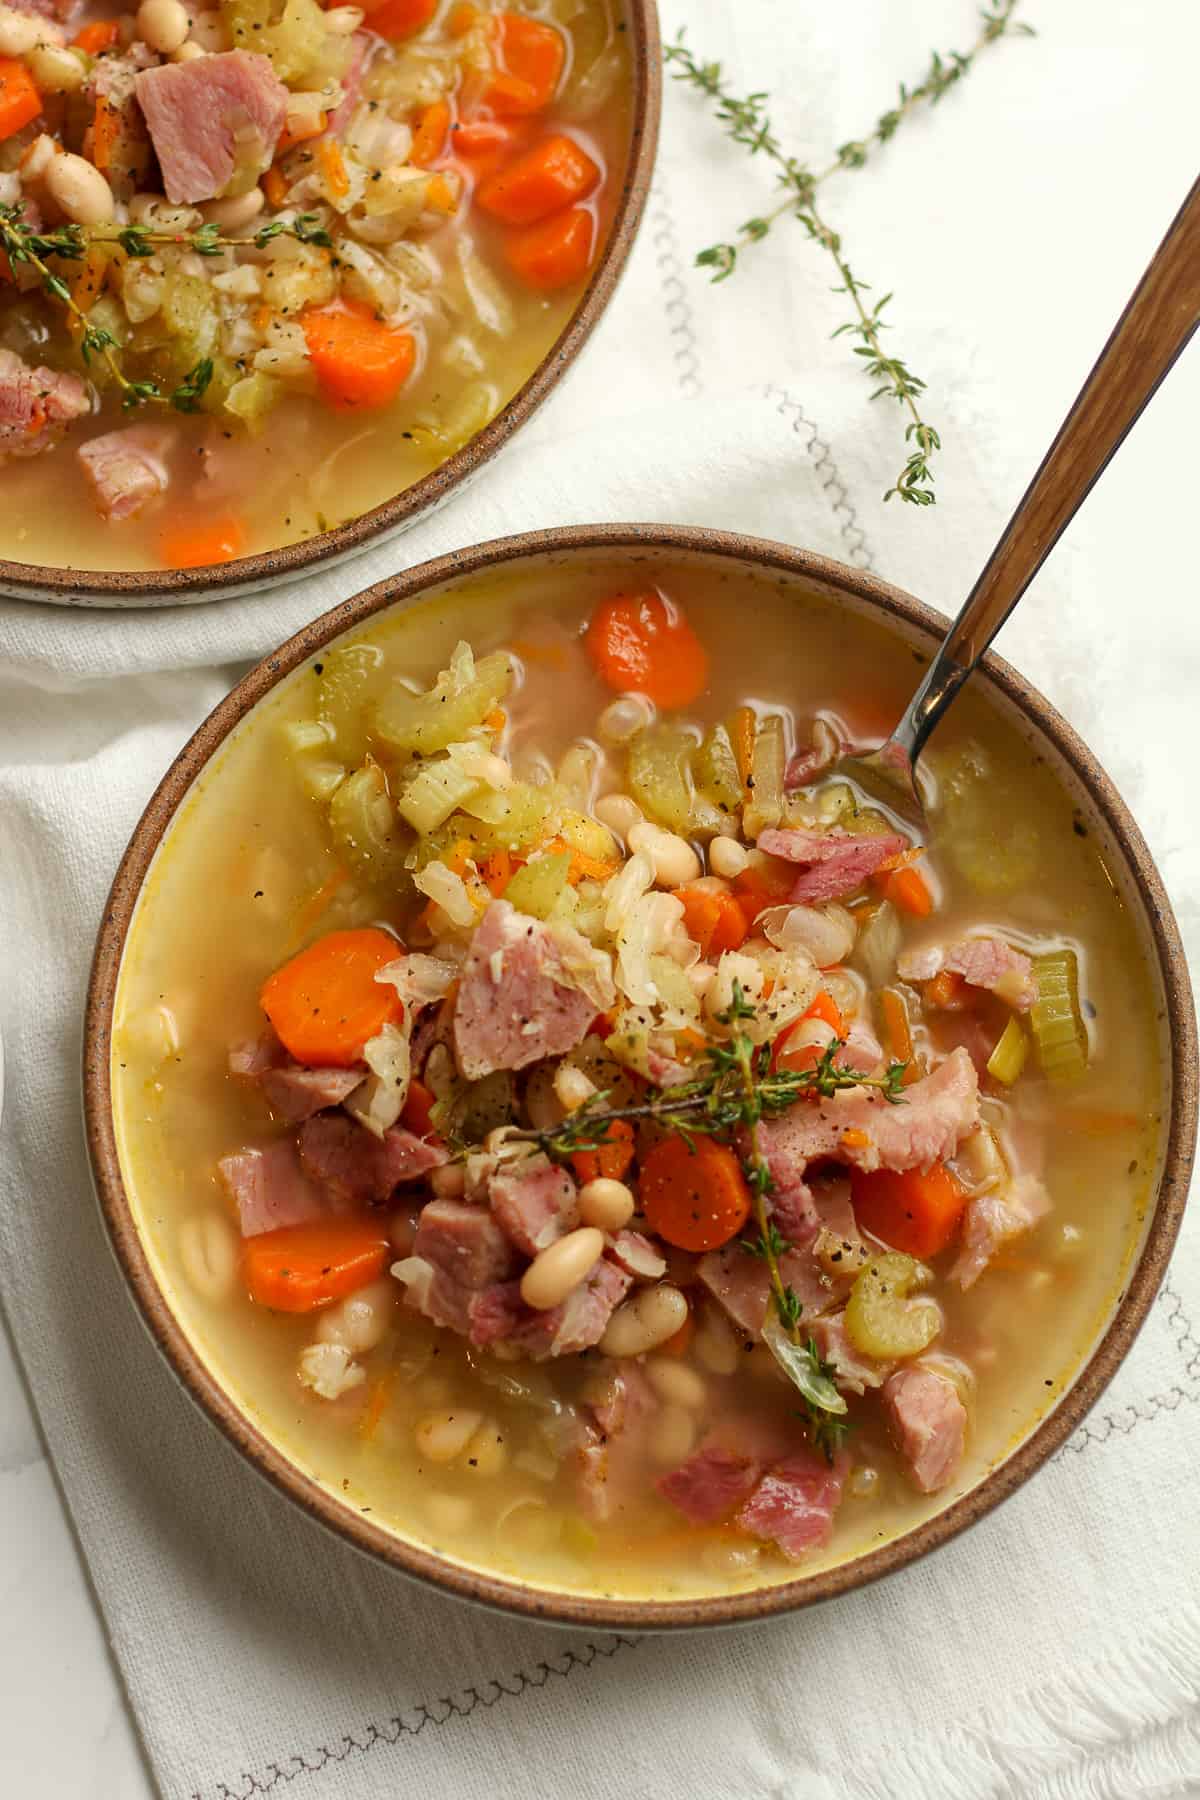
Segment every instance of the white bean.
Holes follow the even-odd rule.
[[[742,1353],[738,1339],[723,1316],[710,1309],[706,1312],[696,1333],[694,1347],[696,1357],[707,1370],[719,1376],[729,1376],[737,1370]]]
[[[385,1334],[395,1302],[395,1283],[384,1279],[355,1292],[320,1314],[315,1334],[315,1341],[343,1347],[355,1355],[375,1347]]]
[[[199,44],[189,39],[174,52],[171,61],[181,63],[197,59],[205,56],[210,53]]]
[[[662,1466],[674,1467],[686,1459],[694,1445],[696,1434],[696,1422],[691,1412],[677,1405],[670,1404],[661,1408],[654,1421],[654,1430],[650,1448],[654,1460]]]
[[[325,30],[335,35],[350,36],[363,24],[364,14],[362,9],[352,6],[339,6],[327,10],[324,17]]]
[[[689,1314],[687,1300],[678,1288],[663,1282],[641,1290],[614,1311],[600,1344],[603,1353],[616,1357],[638,1356],[664,1343],[680,1329]]]
[[[584,1224],[606,1232],[618,1232],[629,1223],[635,1209],[635,1200],[631,1189],[622,1181],[606,1177],[599,1177],[586,1183],[581,1189],[578,1197],[579,1215]]]
[[[152,49],[162,55],[170,55],[181,47],[189,34],[190,18],[181,0],[142,0],[136,15],[137,35]]]
[[[19,167],[22,180],[27,184],[36,182],[44,178],[51,164],[59,153],[58,146],[54,139],[46,133],[42,133],[30,144],[21,157]]]
[[[598,735],[608,742],[616,744],[625,743],[649,726],[653,721],[655,713],[652,703],[642,695],[628,694],[613,701],[602,711],[597,724]]]
[[[611,831],[624,838],[635,825],[644,822],[644,815],[641,809],[629,795],[614,792],[597,800],[593,809],[596,818]]]
[[[414,1429],[414,1438],[419,1454],[436,1463],[449,1463],[461,1454],[482,1423],[482,1413],[469,1409],[458,1409],[451,1411],[428,1414],[418,1421]]]
[[[22,57],[32,50],[37,43],[44,40],[44,21],[33,15],[24,14],[5,6],[0,8],[0,54],[9,57]]]
[[[706,1405],[707,1387],[699,1373],[687,1365],[664,1357],[651,1359],[646,1365],[646,1374],[656,1394],[665,1403],[697,1412]]]
[[[114,215],[114,198],[110,186],[101,172],[83,158],[72,153],[64,153],[55,157],[46,171],[45,184],[48,192],[68,218],[81,225],[94,225],[110,221]]]
[[[222,231],[237,232],[250,224],[261,212],[265,205],[265,195],[260,187],[255,186],[243,194],[208,203],[202,208],[206,222],[217,225]]]
[[[685,839],[656,825],[646,822],[633,826],[626,837],[633,852],[644,851],[653,865],[656,884],[672,890],[691,883],[700,877],[703,869],[699,858]]]
[[[763,932],[769,942],[777,948],[800,947],[808,951],[817,967],[823,969],[843,962],[853,948],[856,934],[855,922],[847,910],[835,904],[820,908],[800,904],[793,906],[782,905],[768,909],[761,922]]]
[[[595,1083],[578,1067],[565,1062],[558,1065],[553,1078],[553,1087],[558,1100],[566,1112],[572,1112],[585,1104],[597,1091]]]
[[[570,1232],[538,1254],[523,1275],[520,1285],[521,1297],[528,1306],[545,1312],[560,1304],[590,1271],[604,1251],[603,1233],[591,1226]]]
[[[709,864],[714,873],[729,880],[733,880],[746,869],[749,863],[749,853],[743,845],[731,837],[722,835],[714,838],[709,845]]]
[[[28,52],[25,59],[30,72],[40,91],[47,94],[65,94],[80,91],[86,78],[86,68],[81,54],[64,46],[41,42]]]
[[[179,1230],[179,1254],[184,1273],[193,1289],[203,1298],[213,1303],[224,1303],[232,1297],[236,1281],[238,1262],[238,1240],[231,1223],[220,1212],[208,1211],[185,1220]]]

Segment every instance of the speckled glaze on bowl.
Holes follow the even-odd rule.
[[[951,1539],[1013,1493],[1072,1433],[1110,1381],[1143,1323],[1163,1277],[1184,1209],[1196,1137],[1197,1055],[1195,1016],[1184,955],[1173,914],[1148,849],[1115,788],[1069,725],[1009,665],[989,654],[977,679],[988,685],[1028,737],[1065,775],[1133,910],[1160,1000],[1166,1095],[1162,1169],[1150,1217],[1106,1328],[1052,1412],[970,1491],[911,1531],[866,1554],[774,1586],[729,1595],[678,1600],[589,1597],[488,1574],[412,1543],[372,1522],[312,1479],[246,1416],[193,1349],[154,1276],[121,1174],[115,1139],[110,1082],[111,1027],[121,959],[134,908],[152,860],[191,784],[231,731],[283,678],[345,631],[383,609],[423,600],[440,587],[497,568],[569,567],[578,560],[695,562],[735,580],[742,571],[804,585],[854,612],[882,618],[903,645],[930,651],[947,622],[917,599],[861,571],[801,550],[727,533],[680,527],[611,525],[522,534],[440,558],[362,593],[313,622],[256,667],[211,714],[173,764],[150,801],[118,870],[98,937],[87,1002],[84,1039],[86,1129],[98,1195],[113,1247],[150,1333],[190,1395],[259,1472],[319,1522],[394,1568],[461,1596],[529,1617],[598,1629],[694,1628],[757,1620],[831,1598],[905,1566]]]
[[[400,532],[442,505],[486,467],[539,408],[571,368],[611,300],[632,249],[645,208],[653,172],[661,110],[662,52],[655,0],[622,0],[630,54],[632,93],[628,162],[608,236],[587,286],[563,331],[525,383],[478,435],[438,467],[393,498],[327,532],[302,541],[221,564],[182,570],[93,571],[54,567],[0,557],[0,594],[57,605],[133,609],[204,602],[277,585],[346,559]]]

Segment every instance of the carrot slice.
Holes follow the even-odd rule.
[[[374,410],[390,405],[412,372],[416,358],[416,347],[411,334],[387,327],[376,318],[371,308],[361,303],[342,302],[333,306],[307,309],[300,318],[317,380],[326,401],[336,410]]]
[[[0,60],[0,140],[5,140],[13,136],[42,112],[42,99],[34,82],[23,62],[6,58]]]
[[[402,41],[414,35],[428,25],[437,10],[438,0],[382,0],[382,4],[366,7],[366,23],[370,30],[392,42]]]
[[[879,994],[880,1010],[890,1053],[896,1061],[907,1063],[912,1060],[913,1046],[908,1009],[901,994],[895,988],[883,988]]]
[[[119,36],[119,21],[115,19],[93,21],[83,26],[71,41],[73,47],[80,49],[90,56],[98,56],[114,46]]]
[[[435,1132],[431,1116],[436,1100],[434,1093],[422,1082],[414,1078],[410,1082],[406,1102],[401,1114],[401,1123],[416,1136],[427,1137]]]
[[[445,100],[439,100],[423,108],[414,128],[409,160],[412,165],[422,168],[428,168],[438,161],[445,151],[451,123],[451,108]]]
[[[874,879],[879,891],[900,910],[914,917],[926,917],[933,911],[933,896],[921,872],[915,867],[907,865],[880,872]]]
[[[923,984],[923,993],[927,1004],[939,1010],[956,1011],[968,1010],[972,1004],[972,997],[964,978],[959,972],[950,970],[941,970],[937,975]]]
[[[838,1038],[845,1038],[846,1032],[845,1022],[840,1010],[831,995],[821,990],[803,1015],[804,1019],[821,1019],[831,1027]]]
[[[525,147],[536,127],[532,120],[478,120],[457,123],[452,129],[449,148],[456,161],[466,169],[478,186],[506,164],[514,155]]]
[[[159,547],[165,566],[178,569],[201,567],[228,562],[242,554],[246,537],[245,528],[241,520],[232,515],[202,524],[167,529],[160,534]]]
[[[328,190],[336,198],[343,198],[349,191],[349,178],[341,147],[335,139],[325,138],[317,145],[316,156]]]
[[[566,49],[564,37],[555,27],[517,13],[505,12],[497,16],[492,30],[497,62],[482,95],[482,104],[499,117],[531,115],[543,111],[554,97],[565,65]]]
[[[600,168],[581,146],[565,134],[559,133],[544,138],[482,184],[477,191],[478,204],[492,216],[512,226],[533,224],[588,196],[600,181]]]
[[[285,1047],[297,1061],[318,1066],[350,1066],[360,1058],[364,1044],[387,1024],[403,1017],[403,1007],[393,986],[375,981],[376,972],[401,954],[397,940],[379,928],[363,928],[326,934],[271,975],[261,989],[260,1004]]]
[[[266,195],[269,206],[274,211],[278,211],[284,206],[288,190],[288,183],[281,170],[275,165],[266,170],[261,179],[261,184]]]
[[[727,726],[742,785],[747,797],[750,798],[750,779],[757,728],[757,720],[753,709],[746,705],[737,708],[729,720]]]
[[[587,627],[584,645],[600,678],[617,692],[641,692],[666,711],[687,706],[699,697],[708,682],[708,656],[681,609],[668,598],[654,591],[638,594],[617,594],[597,607]]]
[[[381,1277],[392,1251],[383,1224],[369,1217],[321,1219],[272,1231],[246,1239],[242,1251],[242,1271],[251,1300],[273,1310],[297,1313],[308,1312],[345,1296]]]
[[[821,1058],[823,1048],[814,1044],[791,1047],[791,1040],[798,1035],[806,1021],[820,1019],[831,1028],[836,1037],[844,1039],[846,1034],[845,1020],[831,995],[821,991],[804,1014],[783,1031],[775,1041],[771,1057],[771,1069],[800,1072],[816,1067]]]
[[[868,1174],[856,1169],[851,1174],[852,1203],[858,1224],[893,1249],[923,1259],[941,1252],[953,1239],[966,1204],[967,1192],[943,1163],[936,1163],[926,1172],[912,1170],[902,1173],[881,1169]]]
[[[702,956],[706,958],[739,948],[749,933],[743,911],[731,893],[681,888],[674,895],[684,907],[683,923],[688,935],[699,945]]]
[[[735,897],[747,922],[748,930],[752,931],[760,915],[767,909],[784,903],[789,899],[794,880],[794,874],[775,873],[760,866],[752,865],[735,878]]]
[[[617,1180],[622,1179],[633,1162],[635,1154],[635,1135],[633,1126],[629,1121],[617,1119],[606,1124],[607,1141],[595,1150],[575,1152],[570,1159],[580,1185],[602,1177]]]
[[[552,292],[581,280],[590,266],[595,239],[595,219],[585,208],[575,207],[533,225],[509,229],[503,251],[510,268],[531,288],[538,292]]]
[[[698,1253],[721,1247],[738,1234],[751,1214],[751,1196],[737,1157],[730,1148],[709,1138],[696,1138],[692,1149],[680,1135],[663,1138],[643,1160],[639,1181],[640,1203],[651,1231],[674,1246]]]

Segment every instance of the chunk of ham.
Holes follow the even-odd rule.
[[[912,982],[931,980],[943,970],[959,974],[968,985],[993,992],[1017,1010],[1026,1011],[1036,1001],[1037,991],[1031,958],[995,935],[964,938],[949,945],[931,945],[905,951],[899,957],[897,967],[901,979]]]
[[[856,836],[837,829],[821,834],[800,830],[771,828],[760,833],[756,846],[767,853],[802,866],[789,898],[795,903],[813,904],[839,899],[856,891],[881,866],[908,848],[906,840],[898,834]]]
[[[261,172],[271,164],[285,122],[288,93],[267,56],[243,50],[233,50],[145,70],[136,76],[136,91],[161,168],[165,191],[172,204],[190,204],[222,196],[235,173]]]
[[[494,1309],[497,1305],[496,1288],[505,1288],[496,1317],[487,1323],[479,1314],[481,1333],[485,1342],[508,1334],[519,1315],[519,1294],[514,1297],[517,1256],[509,1240],[487,1210],[460,1201],[438,1199],[426,1205],[420,1215],[411,1255],[392,1266],[392,1274],[405,1285],[405,1300],[434,1323],[465,1335],[470,1331],[472,1306],[485,1294],[491,1294]]]
[[[501,1069],[519,1069],[544,1058],[566,1052],[582,1041],[594,1017],[606,1002],[593,991],[585,993],[575,977],[577,969],[588,965],[595,954],[585,940],[569,928],[553,929],[516,911],[507,901],[497,900],[490,905],[474,934],[454,1002],[453,1033],[456,1058],[463,1076],[475,1080]],[[607,1004],[613,998],[610,980]]]
[[[812,1322],[811,1333],[822,1360],[833,1365],[835,1383],[840,1390],[861,1395],[869,1388],[881,1387],[895,1365],[890,1361],[882,1361],[864,1354],[851,1344],[846,1334],[844,1310],[828,1313]]]
[[[629,1229],[622,1229],[608,1240],[609,1255],[632,1277],[639,1280],[656,1281],[666,1273],[667,1262],[650,1239],[643,1234]]]
[[[763,1259],[748,1253],[736,1242],[720,1250],[706,1253],[696,1266],[700,1280],[736,1325],[753,1338],[760,1334],[766,1315],[771,1280]],[[784,1284],[791,1286],[802,1306],[802,1317],[806,1322],[841,1302],[838,1291],[808,1249],[788,1250],[778,1261]]]
[[[657,1491],[692,1523],[699,1525],[713,1524],[727,1517],[752,1494],[762,1475],[762,1465],[759,1459],[710,1438],[679,1467],[656,1481]]]
[[[440,1145],[418,1137],[401,1127],[390,1127],[379,1139],[350,1118],[333,1113],[319,1113],[302,1124],[298,1138],[300,1156],[306,1171],[346,1204],[380,1203],[387,1200],[400,1183],[418,1179],[449,1160],[447,1151]]]
[[[0,349],[0,459],[7,456],[23,458],[38,454],[57,442],[67,425],[92,410],[88,386],[79,376],[30,365],[9,349]]]
[[[287,1226],[297,1225],[325,1216],[331,1209],[319,1185],[311,1180],[301,1164],[294,1142],[289,1139],[278,1141],[261,1148],[248,1148],[221,1158],[217,1166],[220,1179],[236,1205],[242,1237],[249,1237]]]
[[[488,1195],[493,1214],[514,1245],[530,1257],[535,1256],[573,1228],[578,1220],[577,1187],[570,1174],[541,1154],[520,1160],[502,1163],[488,1181]]]
[[[161,59],[144,43],[134,42],[119,54],[105,54],[92,63],[85,90],[87,114],[93,121],[84,134],[82,149],[88,160],[103,162],[103,171],[117,201],[126,204],[138,190],[147,188],[155,156],[146,122],[136,94],[136,80],[141,71],[156,67]],[[102,130],[102,142],[97,141],[98,128]]]
[[[275,1035],[269,1032],[258,1039],[233,1046],[229,1054],[229,1068],[232,1075],[259,1087],[276,1117],[289,1124],[300,1124],[319,1111],[340,1105],[363,1080],[363,1071],[343,1068],[314,1068],[302,1065],[290,1058]]]
[[[608,1396],[592,1408],[594,1418],[602,1433],[608,1438],[635,1427],[657,1409],[658,1400],[645,1374],[635,1361],[625,1360],[613,1373]]]
[[[949,1273],[964,1291],[974,1285],[992,1259],[1007,1242],[1029,1230],[1051,1210],[1050,1196],[1041,1180],[1029,1175],[1017,1176],[1003,1191],[980,1194],[968,1201],[963,1218],[960,1253]]]
[[[106,433],[91,439],[78,448],[77,457],[91,489],[97,509],[104,519],[116,523],[134,516],[168,490],[169,474],[165,458],[172,441],[172,433],[149,426],[133,426]]]
[[[840,1503],[849,1460],[844,1454],[837,1457],[832,1466],[805,1452],[786,1459],[771,1470],[736,1514],[736,1524],[744,1531],[758,1538],[775,1542],[788,1560],[799,1561],[811,1550],[829,1541],[834,1516]]]
[[[967,1419],[966,1411],[955,1385],[947,1376],[914,1363],[893,1374],[883,1386],[882,1399],[892,1437],[907,1465],[912,1482],[923,1493],[938,1492],[952,1480],[963,1452]]]
[[[535,1313],[518,1326],[508,1341],[534,1359],[540,1361],[590,1348],[599,1342],[613,1312],[632,1284],[632,1277],[607,1257],[602,1257],[583,1280],[557,1308]]]

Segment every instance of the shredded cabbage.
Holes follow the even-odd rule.
[[[372,1073],[350,1096],[345,1103],[346,1109],[368,1130],[379,1139],[399,1118],[407,1099],[411,1077],[411,1052],[408,1031],[390,1023],[364,1045],[363,1058]]]
[[[628,910],[616,934],[617,954],[616,979],[621,992],[636,1005],[653,1005],[661,998],[651,970],[651,959],[666,949],[684,916],[683,903],[672,894],[652,892],[641,895]]]
[[[441,908],[453,924],[462,927],[474,925],[476,910],[464,879],[442,862],[435,860],[414,875],[414,885]]]

